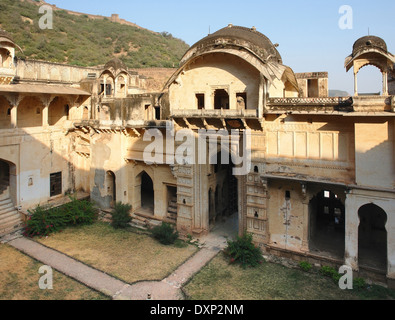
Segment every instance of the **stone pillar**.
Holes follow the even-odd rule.
[[[387,71],[384,71],[383,74],[383,96],[387,96],[388,94],[388,75]]]
[[[11,109],[10,115],[11,121],[10,126],[11,124],[11,128],[17,128],[17,110],[20,103],[24,97],[23,95],[15,94],[6,94],[5,97],[8,101],[10,105]]]
[[[358,84],[357,77],[357,73],[354,72],[354,96],[358,96]]]
[[[263,116],[264,108],[266,108],[266,99],[265,81],[263,76],[261,73],[260,78],[259,90],[258,113],[258,118],[262,118]]]
[[[116,97],[117,91],[118,78],[117,77],[114,81],[114,91],[113,96]]]
[[[349,266],[354,270],[357,271],[359,270],[358,259],[358,232],[359,224],[358,209],[357,203],[353,195],[350,193],[346,195],[345,206],[345,260],[345,264]]]
[[[44,105],[44,107],[42,113],[42,126],[45,127],[49,126],[49,107],[48,105]]]
[[[301,184],[303,200],[302,202],[303,204],[303,233],[302,246],[301,251],[308,252],[309,250],[309,221],[310,223],[309,214],[309,197],[307,197],[307,184],[303,183]]]
[[[386,212],[388,218],[386,227],[387,233],[387,241],[388,263],[388,273],[387,275],[388,279],[391,279],[391,287],[395,287],[395,209],[394,204],[395,206],[395,200],[390,200],[386,208],[384,208]]]
[[[39,97],[44,106],[42,114],[42,126],[44,127],[48,127],[49,125],[49,107],[51,103],[55,98],[57,96],[47,95],[43,95]]]
[[[17,105],[13,105],[11,108],[11,128],[17,128]]]
[[[103,78],[104,87],[104,91],[103,94],[105,98],[106,96],[106,82],[107,78],[105,75]]]

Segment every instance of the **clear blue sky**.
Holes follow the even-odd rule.
[[[198,1],[188,0],[110,0],[47,0],[47,2],[62,8],[87,13],[109,16],[113,13],[119,14],[121,18],[135,23],[145,28],[158,32],[167,31],[191,45],[207,35],[209,31],[214,32],[226,26],[230,23],[247,27],[255,26],[258,30],[270,38],[272,42],[281,44],[278,49],[283,59],[283,63],[289,66],[296,72],[329,71],[329,89],[339,89],[353,93],[353,80],[352,71],[345,73],[344,60],[351,53],[353,43],[359,38],[368,34],[368,27],[371,35],[382,37],[386,41],[389,51],[395,54],[395,0],[389,0],[281,0],[277,1],[271,0],[202,0]],[[359,76],[359,92],[381,92],[381,74],[375,67],[369,66],[361,70]],[[338,9],[343,5],[350,5],[353,11],[353,28],[345,30],[339,29],[339,21],[342,15]]]

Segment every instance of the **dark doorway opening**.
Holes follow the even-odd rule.
[[[223,89],[216,89],[215,92],[214,97],[215,95],[214,101],[214,105],[215,109],[229,109],[229,94]]]
[[[9,187],[10,183],[10,167],[8,163],[3,161],[0,161],[0,195],[1,195],[7,191]]]
[[[340,259],[344,259],[345,243],[345,206],[335,193],[325,190],[313,197],[309,204],[310,220],[309,226],[310,238],[309,245],[311,251],[321,255]]]
[[[153,182],[149,175],[145,172],[143,172],[141,178],[141,206],[144,210],[150,212],[148,213],[154,214],[154,193]]]
[[[219,232],[224,235],[233,237],[238,234],[239,220],[238,208],[239,206],[238,183],[238,179],[233,173],[234,166],[230,156],[228,164],[224,163],[221,163],[221,157],[219,153],[217,156],[219,162],[215,167],[216,169],[214,174],[216,182],[215,190],[211,187],[208,194],[209,200],[209,224],[211,232]]]
[[[115,174],[111,171],[108,171],[106,174],[106,179],[107,195],[109,198],[109,205],[111,208],[115,207],[116,199],[116,178]]]
[[[56,173],[50,174],[50,197],[53,197],[62,194],[62,174],[63,173],[60,172]]]
[[[365,266],[381,270],[382,271],[386,271],[387,267],[387,233],[386,229],[387,215],[385,211],[379,207],[373,204],[368,204],[361,207],[358,212],[360,220],[358,241],[359,249],[359,263],[361,266]]]

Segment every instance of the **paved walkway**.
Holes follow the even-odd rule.
[[[199,240],[202,248],[168,277],[161,281],[148,281],[140,282],[130,285],[120,280],[116,279],[105,273],[92,268],[65,255],[26,238],[21,237],[8,242],[9,245],[41,262],[70,277],[75,279],[84,284],[117,300],[146,300],[149,293],[153,300],[180,300],[184,299],[181,287],[195,274],[222,250],[226,247],[226,234],[228,229],[222,226],[205,237]]]

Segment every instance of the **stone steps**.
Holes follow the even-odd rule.
[[[6,198],[0,201],[0,238],[6,235],[14,232],[23,228],[23,223],[19,212],[15,208],[10,198]]]
[[[168,211],[168,216],[167,214],[168,219],[174,220],[175,221],[177,220],[178,206],[177,201],[177,197],[173,197],[169,202]]]

